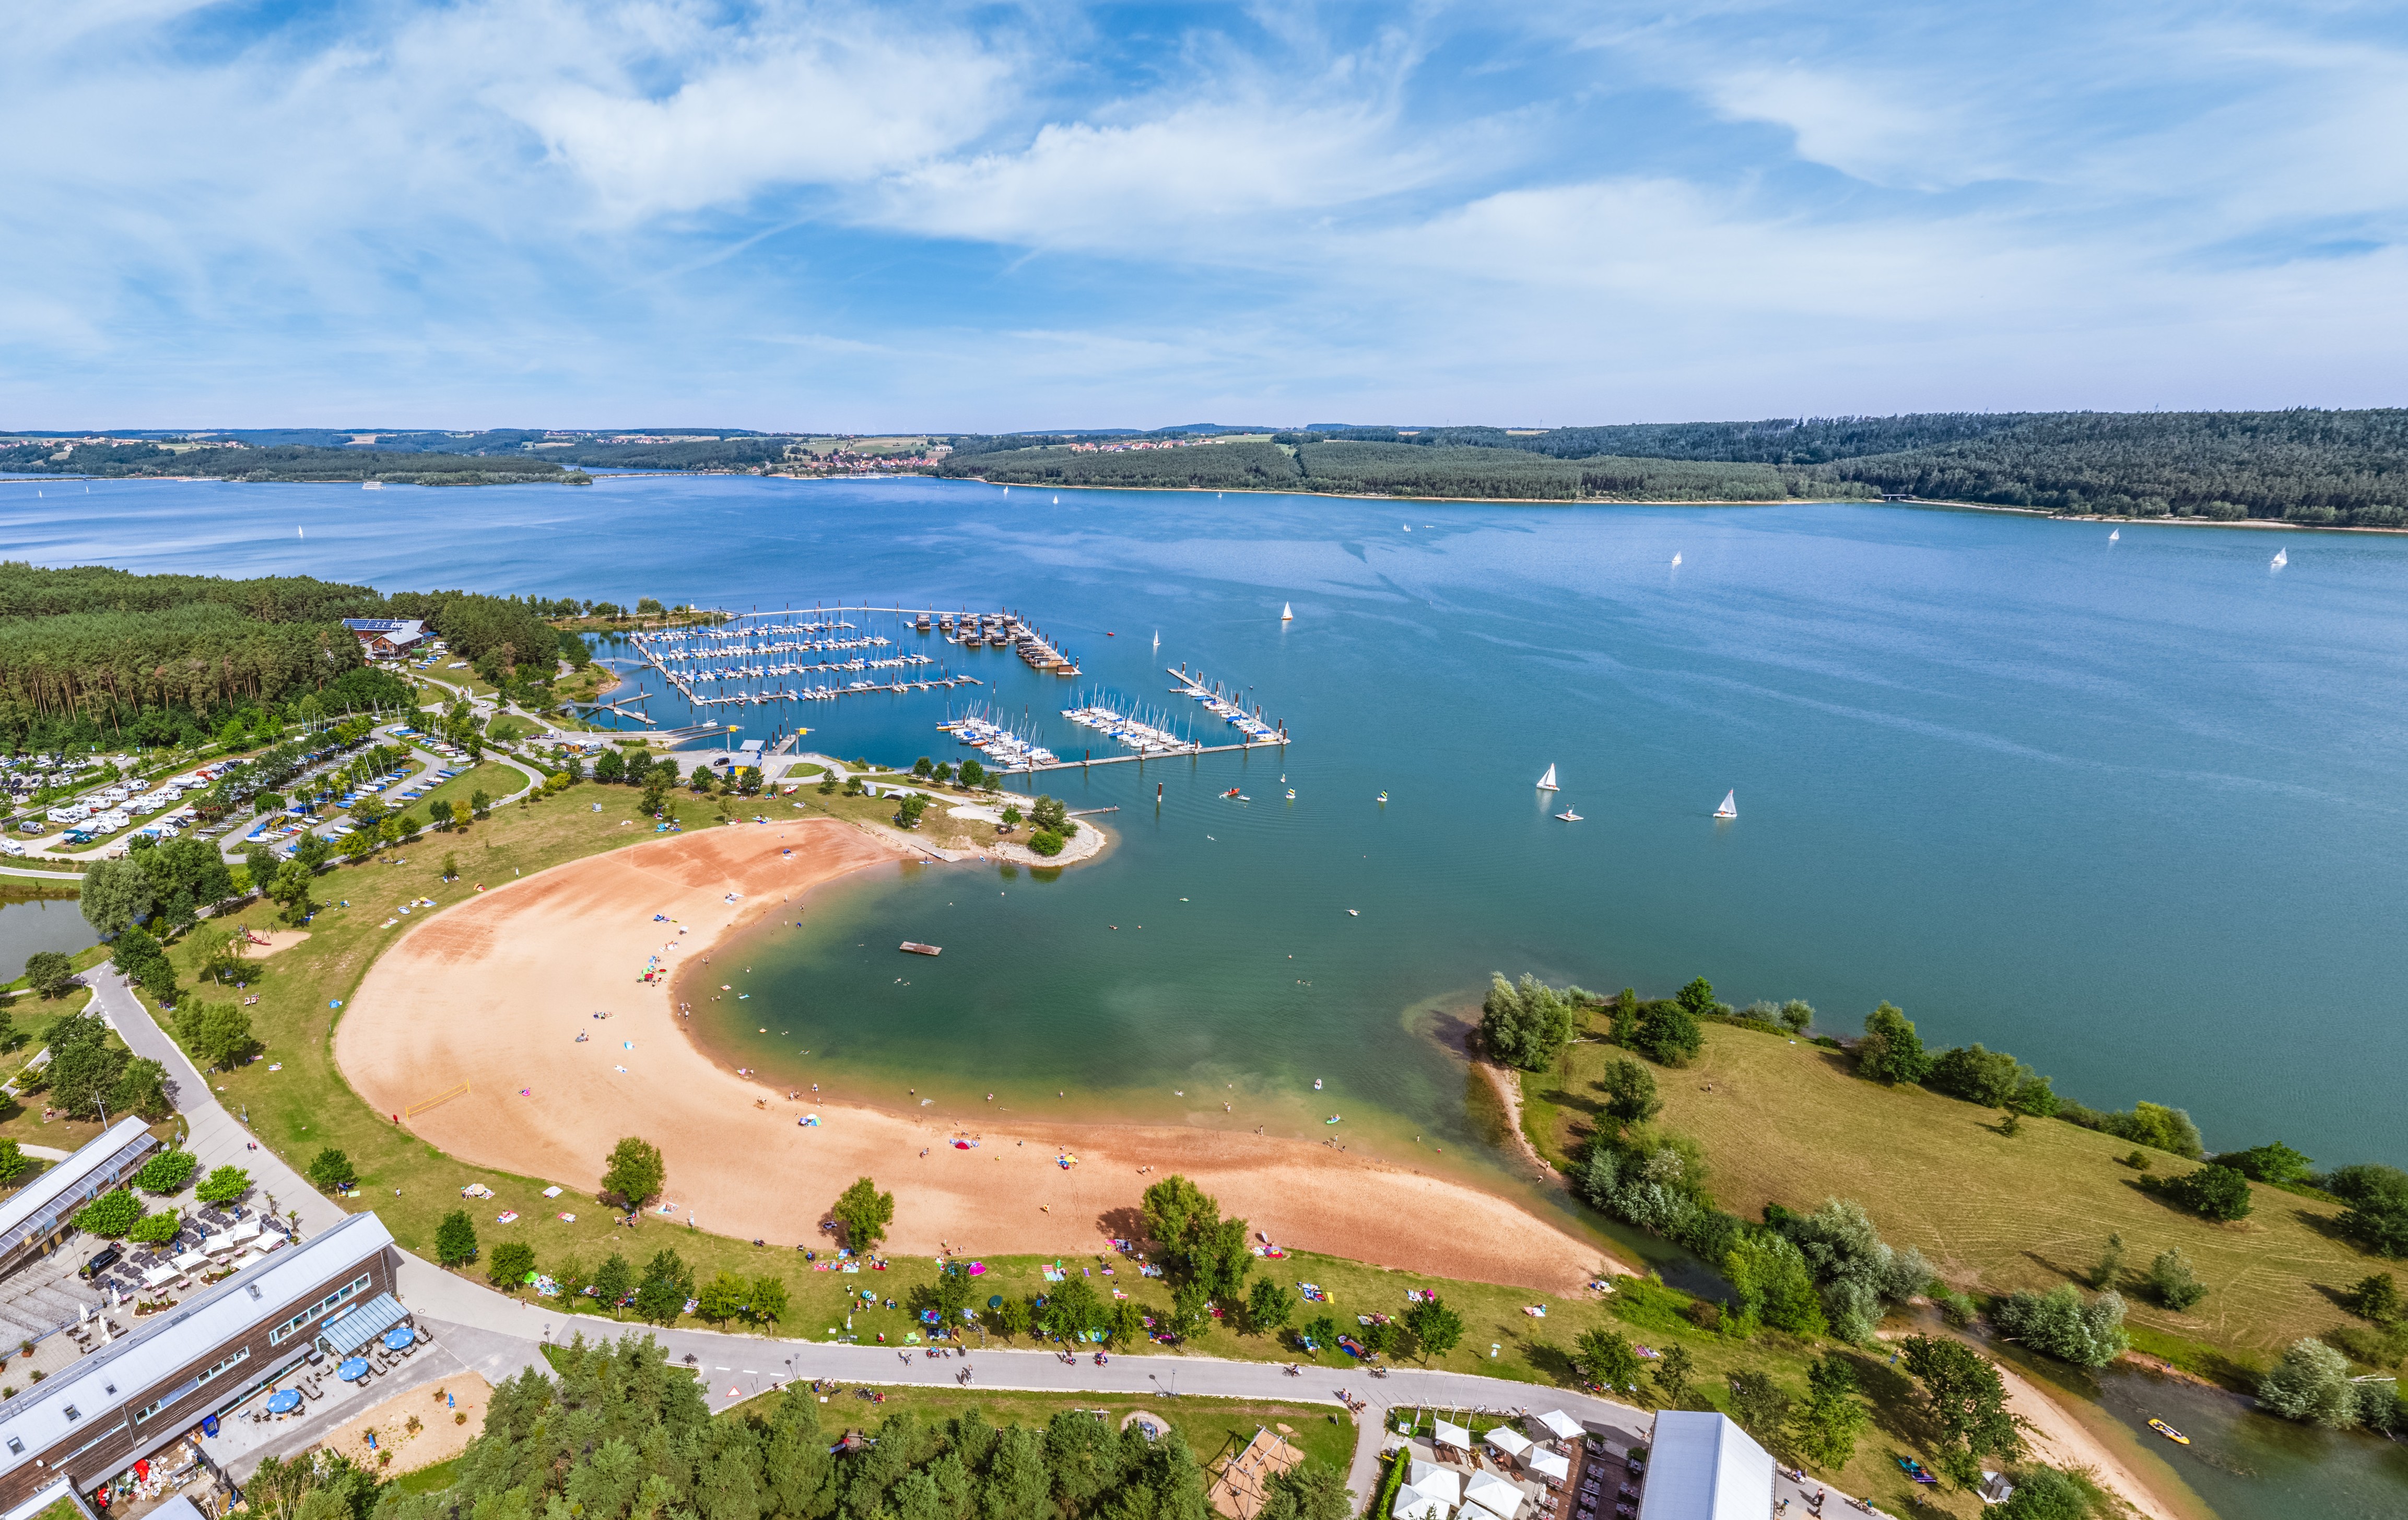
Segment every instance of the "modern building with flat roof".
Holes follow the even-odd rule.
[[[115,1188],[135,1173],[161,1145],[142,1119],[123,1119],[38,1176],[0,1207],[0,1277],[53,1250],[74,1233],[72,1218],[89,1200]]]
[[[357,1345],[352,1332],[366,1326],[390,1326],[407,1313],[394,1296],[400,1257],[391,1236],[376,1214],[360,1212],[302,1244],[281,1249],[226,1281],[194,1294],[172,1309],[0,1405],[0,1520],[29,1514],[68,1489],[87,1495],[138,1460],[157,1453],[215,1415],[284,1376],[321,1341]]]

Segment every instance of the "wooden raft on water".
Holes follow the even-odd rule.
[[[902,941],[899,948],[902,952],[930,956],[940,955],[941,947],[915,941]]]

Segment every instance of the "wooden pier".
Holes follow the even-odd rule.
[[[1197,746],[1167,753],[1122,754],[1097,758],[1064,761],[1043,766],[1011,767],[1003,773],[1012,775],[1029,774],[1040,771],[1055,771],[1121,764],[1141,764],[1147,761],[1162,762],[1207,754],[1247,751],[1259,748],[1283,750],[1287,746],[1284,738],[1270,739],[1216,746]]]

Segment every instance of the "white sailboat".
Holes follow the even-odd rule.
[[[2277,553],[2271,563],[2271,567],[2278,569],[2285,566],[2287,563],[2287,555],[2286,549],[2278,549]]]
[[[1537,789],[1551,791],[1559,789],[1556,778],[1556,767],[1552,762],[1537,783]]]
[[[1735,819],[1738,815],[1735,800],[1735,788],[1727,793],[1726,797],[1713,815],[1717,819]]]
[[[1683,562],[1681,553],[1677,551],[1670,561],[1671,566],[1676,567],[1680,566]]]
[[[1293,621],[1294,615],[1292,609],[1292,604],[1283,604],[1282,622]]]
[[[2120,528],[2111,529],[2110,539],[2111,542],[2115,542],[2120,540]]]

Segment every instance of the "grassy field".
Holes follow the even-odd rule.
[[[476,791],[482,789],[492,800],[509,796],[528,784],[528,777],[511,766],[497,761],[488,760],[475,765],[455,777],[443,782],[409,806],[424,817],[434,801],[442,800],[466,808]]]
[[[2000,1134],[1999,1112],[1917,1088],[1885,1088],[1855,1077],[1842,1053],[1734,1026],[1708,1025],[1704,1053],[1687,1070],[1656,1070],[1666,1107],[1661,1123],[1701,1142],[1721,1207],[1752,1218],[1769,1202],[1809,1211],[1834,1195],[1861,1202],[1892,1244],[1919,1246],[1952,1284],[1987,1294],[2046,1288],[2090,1272],[2113,1232],[2123,1236],[2129,1315],[2151,1346],[2195,1370],[2229,1381],[2272,1361],[2285,1345],[2344,1321],[2333,1296],[2382,1265],[2329,1233],[2336,1208],[2260,1185],[2249,1218],[2220,1226],[2174,1210],[2140,1187],[2140,1174],[2124,1164],[2132,1143],[2057,1121],[2025,1121],[2016,1136]],[[1597,1076],[1621,1051],[1599,1043],[1579,1043],[1555,1075],[1526,1077],[1526,1129],[1557,1158],[1573,1150],[1598,1106]],[[2191,1312],[2176,1314],[2142,1300],[2131,1281],[2169,1246],[2184,1250],[2211,1291]],[[2151,1152],[2156,1175],[2181,1174],[2192,1164]]]
[[[636,818],[634,791],[587,783],[551,798],[496,808],[489,822],[325,873],[315,895],[324,904],[307,940],[251,966],[251,1014],[265,1054],[237,1071],[209,1078],[265,1143],[299,1168],[324,1147],[343,1149],[359,1169],[363,1195],[351,1208],[374,1207],[405,1248],[428,1254],[437,1224],[473,1182],[494,1192],[472,1211],[486,1246],[513,1238],[533,1244],[541,1269],[592,1269],[614,1250],[637,1263],[674,1247],[703,1280],[721,1270],[784,1278],[792,1308],[775,1333],[818,1341],[842,1330],[848,1298],[867,1287],[875,1301],[854,1302],[852,1334],[900,1344],[918,1328],[903,1306],[937,1269],[929,1258],[892,1257],[889,1269],[851,1275],[815,1270],[791,1241],[759,1245],[658,1221],[631,1233],[577,1194],[547,1201],[543,1187],[568,1180],[513,1175],[466,1164],[406,1135],[352,1094],[331,1060],[333,1025],[372,959],[412,923],[380,928],[392,904],[421,896],[456,903],[466,884],[440,882],[442,856],[455,853],[466,880],[492,882],[656,837]],[[1522,1288],[1429,1278],[1336,1258],[1300,1255],[1259,1267],[1285,1287],[1311,1281],[1328,1292],[1329,1305],[1300,1305],[1295,1323],[1326,1311],[1347,1325],[1354,1314],[1402,1312],[1407,1288],[1437,1288],[1467,1321],[1463,1343],[1432,1365],[1549,1386],[1574,1380],[1568,1353],[1583,1329],[1606,1324],[1656,1349],[1679,1341],[1698,1363],[1688,1404],[1712,1408],[1732,1370],[1760,1369],[1802,1395],[1806,1362],[1822,1348],[1770,1334],[1741,1343],[1696,1328],[1678,1316],[1685,1296],[1640,1281],[1614,1295],[1544,1301]],[[1836,1485],[1903,1503],[1894,1455],[1930,1454],[1902,1378],[1869,1355],[1860,1364],[1878,1418],[1848,1469],[1824,1475]],[[1148,1310],[1168,1307],[1163,1284],[1117,1261],[1066,1256],[1108,1298],[1116,1287]],[[1189,1349],[1244,1360],[1306,1359],[1283,1339],[1213,1326]],[[809,787],[793,798],[725,798],[741,816],[805,800],[813,810],[883,820],[891,803],[820,796]],[[984,1258],[983,1292],[1032,1295],[1044,1286],[1038,1257]],[[596,1333],[619,1329],[590,1299],[539,1299],[562,1337],[592,1319]],[[690,826],[716,816],[724,799],[676,795]],[[254,904],[233,922],[272,927],[273,907]],[[1968,1496],[1943,1496],[1940,1511],[1971,1516],[1979,1510]],[[188,977],[198,948],[188,941],[171,950]],[[1301,1437],[1317,1436],[1310,1411],[1293,1424]],[[1001,1395],[964,1394],[999,1412]],[[1254,1416],[1230,1413],[1224,1438]],[[522,1216],[507,1228],[493,1223],[507,1209]],[[1204,1451],[1210,1432],[1200,1425],[1190,1438]],[[1319,1358],[1334,1368],[1349,1362],[1335,1351]],[[50,1126],[41,1141],[66,1143]]]

